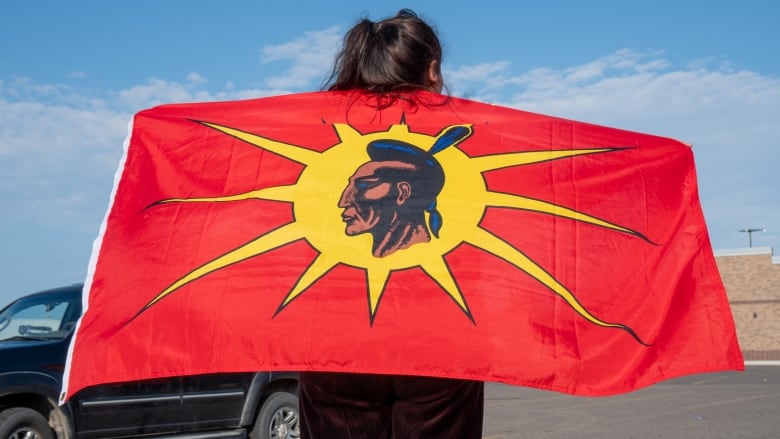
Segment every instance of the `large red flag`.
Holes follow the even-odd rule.
[[[242,101],[158,106],[135,115],[108,214],[96,244],[85,289],[88,305],[72,344],[66,377],[66,397],[90,385],[167,376],[239,371],[312,370],[424,375],[495,381],[582,395],[614,395],[685,374],[744,369],[729,306],[713,257],[699,201],[691,147],[674,140],[426,93],[385,103],[356,94],[321,92]]]

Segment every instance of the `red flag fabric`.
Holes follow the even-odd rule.
[[[65,399],[82,388],[101,383],[216,372],[317,370],[437,376],[502,382],[580,395],[615,395],[681,375],[744,368],[725,291],[716,267],[699,201],[691,147],[672,139],[583,123],[423,92],[385,102],[355,93],[319,92],[243,101],[165,105],[136,114],[107,215],[95,248],[85,289],[87,307],[72,344],[66,374]]]

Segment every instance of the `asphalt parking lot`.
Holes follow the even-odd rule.
[[[558,393],[491,383],[486,384],[485,412],[483,439],[600,438],[662,439],[667,438],[723,438],[780,439],[780,365],[749,366],[744,373],[731,372],[696,375],[668,381],[628,394],[602,398],[575,397]]]

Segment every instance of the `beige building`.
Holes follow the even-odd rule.
[[[772,247],[755,247],[747,249],[715,250],[716,261],[725,286],[735,321],[739,341],[746,361],[755,360],[780,360],[780,257],[772,255]]]

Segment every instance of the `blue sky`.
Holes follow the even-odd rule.
[[[780,184],[777,175],[780,158],[780,60],[775,49],[780,37],[780,6],[774,1],[511,1],[454,2],[450,1],[222,1],[136,0],[132,2],[53,1],[6,2],[0,15],[0,223],[0,304],[34,291],[84,280],[91,248],[106,210],[129,121],[135,112],[161,103],[249,98],[319,89],[343,33],[363,15],[378,20],[410,6],[437,28],[445,48],[444,76],[453,95],[594,123],[672,137],[694,145],[701,199],[715,249],[747,247],[747,235],[734,230],[757,227],[768,231],[753,234],[753,246],[780,246]]]

